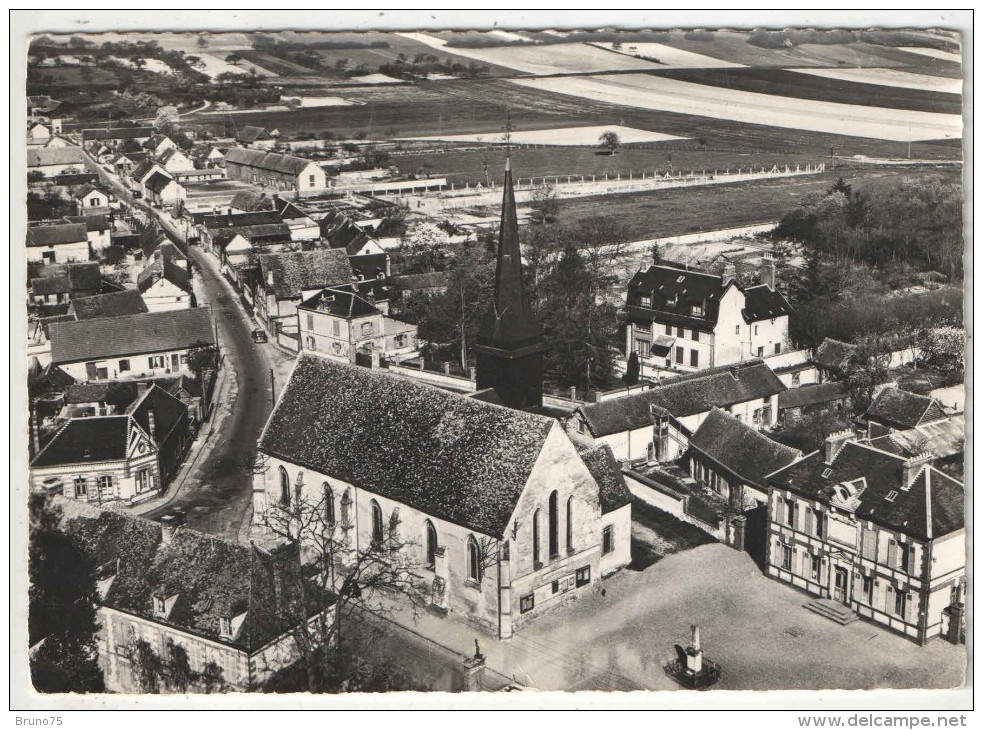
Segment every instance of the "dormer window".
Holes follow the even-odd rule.
[[[701,317],[703,316],[703,306],[700,304],[691,305],[691,315]]]
[[[822,473],[822,478],[829,478],[832,473],[832,469],[830,468],[826,468]]]
[[[219,627],[220,635],[225,638],[232,638],[232,625],[231,618],[227,617],[219,617]]]
[[[681,275],[677,277],[676,283],[683,283],[685,280],[685,275]]]
[[[898,491],[893,490],[889,492],[885,498],[885,501],[890,502],[894,502],[898,495]]]
[[[158,617],[162,617],[166,615],[166,604],[164,598],[160,596],[153,596],[153,609],[154,615]]]
[[[651,296],[645,295],[640,296],[640,306],[647,307],[651,307],[652,301]]]

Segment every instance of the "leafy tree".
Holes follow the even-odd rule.
[[[542,223],[550,223],[555,222],[560,208],[559,199],[554,185],[545,182],[534,190],[531,205],[533,212],[533,219]]]
[[[218,363],[218,353],[215,346],[201,346],[193,348],[188,351],[187,364],[188,368],[192,373],[196,379],[200,379],[203,373],[207,370],[216,370]]]
[[[629,386],[638,384],[640,373],[640,364],[637,352],[633,350],[630,354],[627,363],[626,371],[623,377],[624,382]]]
[[[611,130],[607,130],[600,135],[598,139],[599,147],[609,154],[613,154],[620,146],[621,142],[618,134]]]
[[[225,58],[226,62],[233,65],[237,65],[244,60],[242,56],[237,53],[229,53]]]
[[[922,354],[922,362],[926,365],[945,374],[961,377],[964,371],[965,365],[966,336],[965,330],[949,325],[933,327],[927,327],[921,330],[917,338]]]
[[[209,43],[208,37],[204,34],[199,34],[196,40],[196,43],[199,48],[204,48],[208,47]]]
[[[28,626],[30,644],[34,646],[43,641],[31,658],[32,681],[39,692],[104,692],[104,680],[97,658],[97,633],[99,628],[96,611],[97,593],[94,569],[89,559],[59,527],[61,510],[45,496],[34,494],[30,496],[29,559],[29,576],[30,580]]]
[[[445,255],[445,250],[449,243],[449,236],[436,224],[427,222],[417,226],[410,234],[404,235],[396,252],[401,265],[401,273],[429,273],[441,270],[443,266],[442,261]]]
[[[891,345],[886,339],[875,336],[868,336],[859,341],[855,349],[848,360],[844,372],[844,381],[852,396],[854,409],[858,414],[866,411],[872,401],[874,391],[877,386],[888,381],[890,376],[889,368]]]
[[[179,122],[179,112],[175,106],[168,105],[158,109],[155,116],[154,127],[160,131],[165,127],[173,127]]]
[[[188,653],[184,646],[175,643],[172,639],[168,638],[166,646],[166,659],[163,664],[163,669],[167,677],[169,688],[180,693],[185,693],[188,689],[198,678],[198,674],[191,669]]]

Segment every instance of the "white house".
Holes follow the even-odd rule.
[[[827,601],[819,610],[835,611],[848,618],[855,614],[923,644],[940,635],[957,641],[963,617],[966,552],[965,486],[929,464],[931,453],[907,458],[854,441],[855,435],[848,431],[828,436],[821,451],[814,452],[769,476],[767,575]]]
[[[166,256],[160,256],[139,274],[137,286],[149,311],[155,312],[187,309],[191,307],[192,286],[186,269]]]
[[[88,242],[93,253],[98,255],[112,244],[112,231],[108,216],[103,213],[91,213],[87,210],[79,216],[67,216],[64,220],[74,223],[80,223],[85,225]]]
[[[158,163],[167,173],[185,172],[194,170],[194,164],[178,147],[170,147],[158,156]]]
[[[323,169],[313,161],[291,155],[281,154],[254,149],[247,149],[236,147],[228,150],[225,154],[225,164],[229,179],[261,185],[277,190],[294,190],[299,192],[321,190],[327,187],[326,175]]]
[[[209,310],[194,308],[78,321],[53,323],[50,327],[52,362],[79,381],[130,379],[189,373],[187,358],[189,350],[216,345]]]
[[[739,421],[759,430],[777,422],[779,394],[787,388],[761,360],[750,360],[667,379],[639,392],[578,407],[567,424],[574,439],[610,446],[616,458],[625,461],[646,460],[652,462],[666,462],[678,459],[687,451],[690,436],[698,429],[714,408],[721,408]]]
[[[202,683],[187,688],[187,692],[224,691],[254,691],[275,672],[290,665],[303,655],[294,630],[301,624],[293,610],[283,608],[300,594],[296,555],[288,547],[274,551],[230,541],[178,526],[166,518],[163,524],[121,512],[105,510],[94,505],[58,500],[64,526],[91,563],[97,566],[99,636],[98,655],[108,691],[133,694],[141,690],[131,656],[136,640],[146,641],[158,656],[165,657],[175,649],[182,649],[193,672],[211,676],[215,684],[208,688]],[[311,604],[307,622],[323,619],[330,625],[334,600],[313,581],[304,580],[304,595]],[[180,691],[162,682],[161,692]]]
[[[27,149],[27,167],[28,173],[39,172],[47,177],[51,177],[69,172],[81,172],[85,166],[85,156],[83,150],[78,147],[44,147]]]
[[[80,215],[100,213],[104,213],[108,211],[110,201],[110,197],[108,193],[93,185],[89,184],[82,186],[74,192],[72,196],[76,203]]]
[[[28,262],[60,263],[89,261],[90,249],[86,223],[62,223],[33,226],[28,227],[26,236],[27,258]]]
[[[145,187],[149,201],[155,206],[172,206],[184,201],[187,196],[185,188],[168,174],[160,172],[155,172],[145,181]]]
[[[385,525],[395,522],[418,572],[419,589],[433,609],[507,639],[528,619],[598,587],[601,577],[626,565],[630,559],[630,495],[614,460],[606,453],[585,460],[555,420],[458,395],[387,374],[302,353],[262,433],[258,449],[264,466],[254,483],[254,521],[260,526],[267,511],[303,496],[325,504],[325,519],[341,528],[348,549],[361,549],[382,538]]]
[[[773,264],[767,283],[743,287],[737,284],[729,273],[720,276],[673,265],[650,265],[647,270],[637,272],[629,282],[625,309],[627,352],[637,352],[644,365],[659,370],[691,371],[779,354],[787,348],[790,305],[774,287]]]
[[[44,124],[38,123],[30,126],[27,135],[27,147],[41,147],[45,146],[52,136],[50,128]]]
[[[147,150],[149,155],[155,158],[159,157],[169,150],[178,149],[178,145],[166,135],[160,134],[154,134],[154,135],[144,142],[143,141],[142,147]]]
[[[262,320],[272,334],[279,328],[294,333],[298,332],[297,305],[327,287],[346,284],[351,281],[352,270],[344,250],[318,249],[313,251],[301,251],[285,253],[259,255],[259,270],[253,295],[257,317]]]

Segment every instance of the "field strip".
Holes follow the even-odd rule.
[[[656,142],[686,139],[682,137],[628,127],[619,127],[615,125],[601,126],[571,127],[513,132],[511,136],[513,143],[520,144],[597,147],[602,132],[610,131],[616,133],[623,144]],[[402,138],[408,141],[429,141],[492,143],[503,144],[503,133],[478,134],[444,135]]]
[[[744,68],[744,65],[723,60],[657,43],[624,43],[616,50],[613,43],[596,43],[592,45],[633,57],[643,57],[656,60],[667,68]]]
[[[911,111],[780,97],[709,86],[646,74],[624,74],[581,77],[526,79],[508,79],[512,84],[588,99],[602,99],[611,104],[768,126],[903,142],[962,137],[962,118],[958,115]]]
[[[536,75],[653,69],[661,67],[653,63],[621,54],[611,53],[601,48],[582,43],[541,45],[505,46],[486,48],[465,48],[448,46],[445,40],[423,33],[406,32],[399,35],[442,51],[477,61]]]
[[[883,68],[867,68],[845,69],[789,68],[792,72],[833,79],[900,88],[962,94],[963,80],[923,75]]]
[[[952,61],[956,63],[961,63],[962,59],[961,54],[945,51],[940,49],[921,47],[915,47],[899,47],[898,50],[904,51],[910,53],[926,56],[942,60]]]

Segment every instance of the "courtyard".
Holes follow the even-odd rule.
[[[964,683],[966,650],[937,639],[923,647],[862,620],[843,627],[806,609],[807,595],[763,576],[749,556],[717,542],[666,556],[642,571],[626,570],[600,583],[592,592],[523,626],[508,643],[479,636],[489,669],[527,686],[543,690],[672,690],[680,688],[663,673],[662,664],[675,656],[674,644],[688,644],[692,624],[699,624],[705,655],[723,667],[717,690],[928,688],[953,688]],[[418,643],[420,633],[461,656],[473,654],[475,630],[452,619],[422,613],[413,627],[412,643]]]

